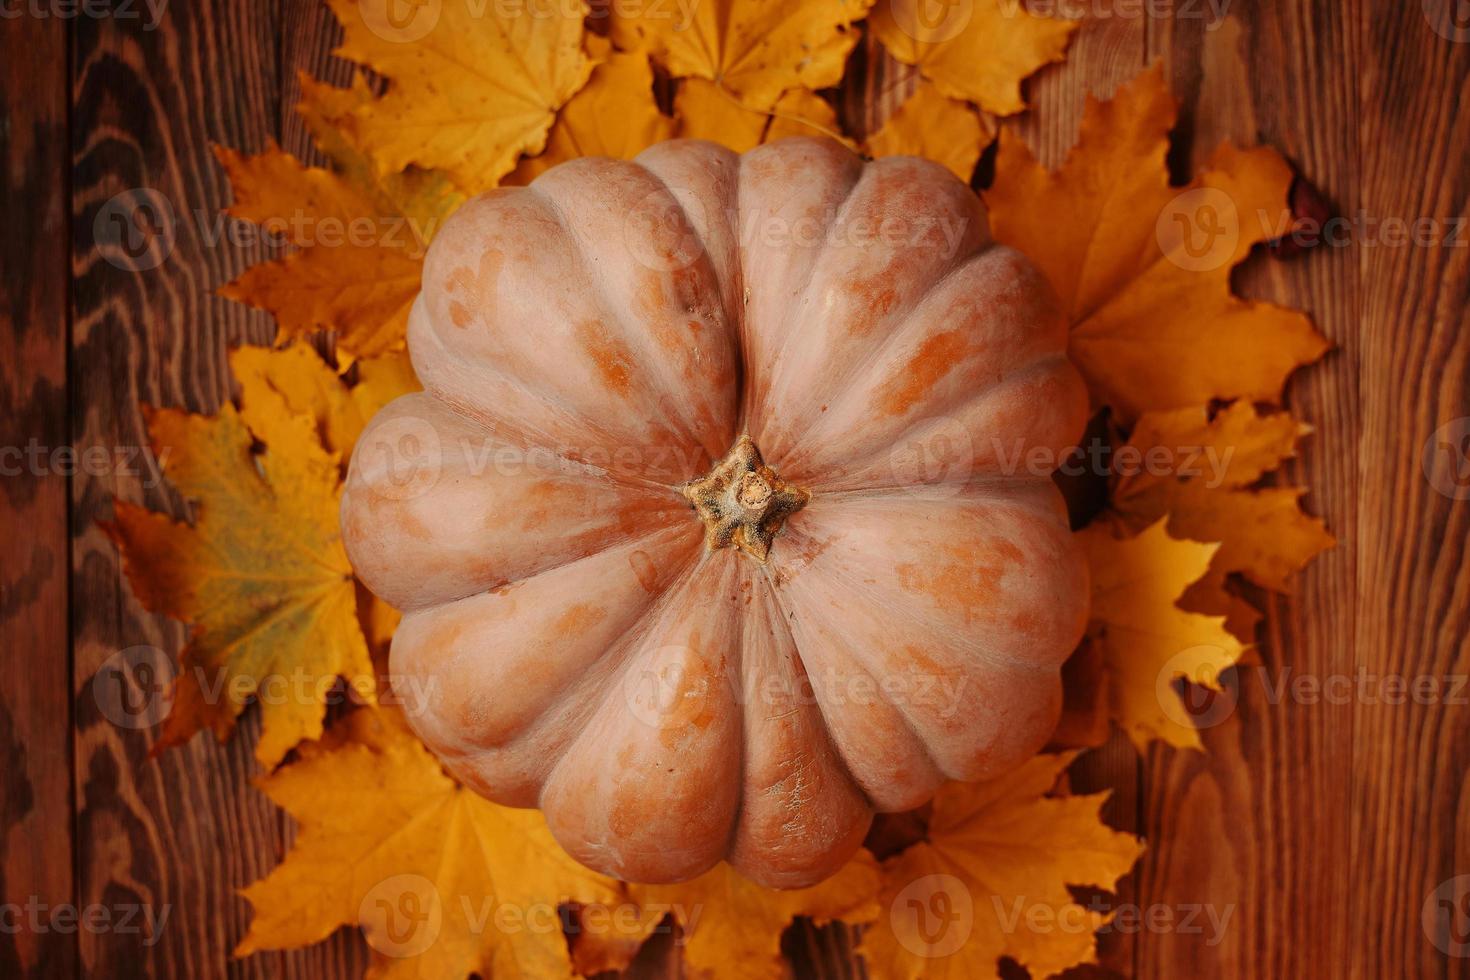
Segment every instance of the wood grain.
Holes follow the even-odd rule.
[[[68,252],[65,175],[67,163],[65,31],[60,20],[0,19],[0,159],[6,176],[0,183],[0,210],[7,227],[0,241],[0,524],[0,760],[0,904],[51,908],[75,902],[72,856],[72,714],[67,612],[68,498],[67,461],[52,452],[68,443],[66,395]],[[65,977],[77,969],[74,938],[54,930],[0,931],[0,977]]]
[[[1463,703],[1393,704],[1359,694],[1340,704],[1278,696],[1275,686],[1301,677],[1470,676],[1470,503],[1441,494],[1424,476],[1421,453],[1439,428],[1470,413],[1470,234],[1451,224],[1470,210],[1470,44],[1437,34],[1426,10],[1453,9],[1451,0],[1233,0],[1222,23],[1209,3],[1094,0],[1066,60],[1027,83],[1033,112],[1008,122],[1050,166],[1060,162],[1075,139],[1086,93],[1106,94],[1158,58],[1183,106],[1171,169],[1182,182],[1223,139],[1278,147],[1342,216],[1371,218],[1347,247],[1315,247],[1289,263],[1258,254],[1235,277],[1240,293],[1306,309],[1337,349],[1291,383],[1288,402],[1316,431],[1287,478],[1310,487],[1307,509],[1326,516],[1340,543],[1302,575],[1293,596],[1259,596],[1270,616],[1260,635],[1261,667],[1240,672],[1240,702],[1228,721],[1205,731],[1206,754],[1153,749],[1142,760],[1122,738],[1085,757],[1071,772],[1078,790],[1112,789],[1107,819],[1146,836],[1151,848],[1115,900],[1174,911],[1204,904],[1231,918],[1220,938],[1170,927],[1101,937],[1102,974],[1148,977],[1468,976],[1470,959],[1444,956],[1424,930],[1420,912],[1440,884],[1470,871],[1470,711]],[[117,4],[108,17],[1,17],[0,157],[5,159],[0,447],[63,446],[133,452],[146,445],[139,401],[213,412],[230,393],[227,348],[273,337],[268,318],[215,297],[214,290],[270,249],[225,235],[228,193],[210,144],[259,151],[270,139],[320,164],[294,111],[302,71],[343,85],[353,68],[329,54],[340,34],[321,0],[174,1],[155,25],[140,4]],[[368,959],[362,939],[347,929],[312,950],[230,959],[250,916],[235,890],[266,873],[289,848],[293,828],[252,786],[253,714],[226,746],[204,737],[153,760],[150,731],[116,723],[93,681],[123,678],[134,698],[149,696],[138,658],[165,669],[187,641],[180,627],[141,611],[121,576],[116,554],[97,528],[117,496],[185,517],[188,511],[150,465],[67,475],[51,470],[0,477],[0,720],[3,901],[147,906],[170,917],[158,937],[116,931],[0,933],[0,976],[360,977]],[[834,101],[849,132],[870,133],[913,90],[914,74],[865,38]],[[797,977],[862,978],[853,929],[797,923],[782,940]],[[669,938],[643,951],[632,976],[680,976],[677,945]],[[1439,238],[1424,245],[1384,243],[1386,218],[1435,220]]]

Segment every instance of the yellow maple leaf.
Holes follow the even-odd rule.
[[[192,625],[159,748],[182,742],[206,726],[224,739],[252,695],[261,703],[262,731],[255,755],[265,766],[275,766],[296,743],[320,736],[327,692],[338,676],[345,677],[360,699],[374,698],[372,666],[357,617],[353,575],[338,532],[339,460],[322,448],[311,418],[292,413],[275,391],[255,390],[240,412],[227,404],[215,418],[164,409],[147,413],[151,439],[173,485],[194,505],[192,525],[120,500],[108,532],[118,546],[133,590],[144,607]]]
[[[1036,756],[1005,777],[973,784],[947,783],[935,797],[926,838],[882,863],[883,891],[880,915],[864,935],[860,947],[875,976],[887,980],[969,980],[998,975],[998,959],[1008,956],[1028,968],[1033,976],[1046,976],[1095,959],[1094,931],[1108,920],[1105,914],[1074,902],[1067,885],[1114,888],[1144,849],[1136,837],[1107,828],[1098,815],[1108,793],[1082,796],[1050,795],[1076,753]]]
[[[1225,628],[1225,618],[1185,611],[1176,604],[1188,587],[1206,574],[1219,545],[1170,538],[1162,519],[1131,538],[1118,536],[1124,530],[1103,519],[1077,533],[1088,559],[1092,581],[1092,618],[1088,636],[1101,647],[1112,717],[1140,749],[1155,737],[1177,747],[1202,748],[1194,719],[1173,687],[1179,677],[1210,690],[1224,692],[1220,674],[1241,659],[1243,644]],[[1228,715],[1231,703],[1215,709]]]
[[[252,346],[239,347],[230,353],[231,371],[241,387],[241,403],[249,406],[259,397],[278,396],[292,413],[313,418],[322,444],[344,461],[349,457],[359,435],[374,414],[399,395],[421,390],[405,351],[355,362],[358,381],[351,386],[309,346],[300,343],[281,349]]]
[[[917,89],[863,146],[870,156],[911,155],[924,157],[943,165],[963,181],[969,182],[983,149],[995,136],[988,120],[966,104],[945,96],[931,82],[921,82]]]
[[[799,86],[815,90],[837,84],[859,32],[851,26],[864,17],[873,0],[806,0],[797,4],[786,0],[711,0],[662,4],[612,4],[611,37],[623,49],[645,49],[674,76],[700,78],[720,84],[750,108],[770,108],[785,91]]]
[[[1334,543],[1321,520],[1305,513],[1299,504],[1302,488],[1251,486],[1296,453],[1296,443],[1311,430],[1287,413],[1260,414],[1249,402],[1237,401],[1210,418],[1204,406],[1141,415],[1123,451],[1133,451],[1126,472],[1116,474],[1108,506],[1124,525],[1136,531],[1167,514],[1169,531],[1174,537],[1221,544],[1210,567],[1217,580],[1237,571],[1262,587],[1284,592],[1289,590],[1289,577]]]
[[[351,111],[355,131],[381,174],[400,171],[412,164],[445,172],[465,191],[473,194],[493,187],[514,168],[520,155],[541,153],[557,112],[587,81],[593,65],[582,48],[585,6],[578,1],[532,7],[461,0],[436,0],[403,8],[397,0],[327,0],[344,29],[344,41],[335,53],[370,67],[390,80],[388,93]]]
[[[723,862],[693,881],[670,885],[626,885],[627,895],[644,913],[638,923],[627,922],[622,930],[583,937],[577,961],[588,967],[623,969],[637,945],[669,914],[681,927],[684,961],[694,975],[715,980],[781,980],[790,971],[781,954],[781,935],[799,915],[821,924],[839,918],[855,924],[872,920],[878,912],[879,873],[877,863],[867,851],[859,851],[840,871],[818,885],[807,888],[777,891],[754,884]]]
[[[380,176],[361,148],[352,123],[352,111],[371,102],[372,94],[360,76],[349,89],[337,89],[303,77],[300,111],[319,148],[333,162],[334,170],[306,166],[272,144],[264,153],[249,157],[222,147],[215,151],[231,179],[234,200],[228,212],[237,218],[253,222],[298,250],[281,259],[258,264],[219,291],[222,295],[271,312],[277,318],[280,340],[298,338],[322,330],[337,330],[337,351],[344,368],[356,359],[402,348],[408,310],[419,288],[423,256],[432,235],[463,198],[442,174],[419,170]]]
[[[831,105],[815,93],[799,88],[784,92],[769,110],[749,108],[718,85],[700,78],[691,78],[683,81],[675,95],[674,105],[677,133],[680,138],[704,139],[719,143],[738,153],[743,153],[761,144],[790,135],[823,136],[836,138],[850,146],[854,145],[840,131],[836,114]]]
[[[1068,41],[1080,22],[1032,15],[1021,0],[970,0],[960,3],[934,3],[930,0],[880,0],[869,21],[878,39],[897,60],[915,67],[945,95],[975,103],[988,112],[1006,116],[1025,109],[1019,83],[1046,64],[1062,60]]]
[[[241,957],[260,950],[294,948],[321,941],[343,925],[360,925],[376,954],[368,977],[454,979],[474,973],[503,980],[540,980],[571,976],[571,965],[557,909],[565,902],[607,903],[621,900],[617,884],[574,863],[556,843],[539,811],[498,806],[457,785],[404,724],[400,713],[386,709],[360,709],[343,720],[323,742],[302,748],[301,758],[262,780],[263,790],[298,821],[299,832],[291,852],[275,870],[243,891],[255,911],[250,930],[235,952]]]
[[[673,120],[659,112],[653,93],[653,73],[645,53],[613,51],[605,40],[590,34],[587,39],[589,52],[599,61],[587,85],[574,95],[561,110],[547,140],[546,149],[540,155],[523,159],[504,184],[523,185],[556,164],[582,156],[607,156],[628,160],[649,146],[673,135]]]
[[[1200,177],[1187,187],[1170,186],[1164,161],[1176,108],[1158,65],[1102,103],[1089,97],[1078,142],[1059,171],[1048,173],[1012,131],[1001,132],[994,185],[985,197],[996,238],[1025,252],[1048,275],[1072,327],[1069,353],[1087,379],[1096,402],[1110,405],[1128,423],[1141,412],[1197,405],[1212,399],[1278,401],[1288,374],[1319,357],[1328,346],[1303,313],[1239,298],[1230,292],[1230,272],[1255,246],[1283,228],[1291,170],[1273,149],[1220,147]]]

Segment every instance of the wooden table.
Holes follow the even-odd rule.
[[[1181,178],[1223,138],[1276,145],[1359,231],[1352,246],[1317,248],[1290,263],[1257,256],[1237,278],[1242,292],[1306,308],[1338,349],[1291,384],[1290,404],[1318,430],[1292,472],[1341,541],[1301,577],[1294,597],[1270,599],[1262,643],[1266,677],[1463,676],[1470,668],[1470,503],[1440,494],[1422,473],[1420,451],[1436,428],[1470,414],[1470,231],[1456,223],[1470,208],[1470,42],[1430,16],[1454,0],[1236,0],[1221,23],[1201,1],[1086,0],[1091,15],[1064,64],[1030,83],[1034,112],[1014,123],[1050,164],[1073,142],[1085,92],[1106,93],[1160,57],[1184,108],[1174,167]],[[299,70],[343,84],[351,69],[328,55],[338,31],[320,0],[175,0],[156,24],[144,3],[113,0],[113,16],[61,18],[69,5],[5,3],[0,21],[0,157],[4,157],[0,365],[4,447],[134,447],[146,444],[139,401],[213,412],[228,395],[227,348],[273,337],[268,318],[214,296],[214,289],[268,254],[262,244],[219,239],[228,191],[210,144],[258,151],[270,140],[315,160],[294,106]],[[89,686],[106,659],[136,644],[179,650],[183,629],[141,611],[121,576],[116,552],[97,527],[116,495],[181,514],[178,496],[118,462],[69,475],[61,463],[0,477],[0,805],[5,903],[168,905],[171,915],[156,946],[127,931],[0,931],[0,976],[359,977],[367,960],[363,942],[350,930],[311,950],[230,961],[250,914],[235,890],[270,870],[290,843],[291,826],[251,785],[253,721],[227,746],[204,737],[150,760],[148,732],[121,729],[102,718]],[[1470,870],[1470,712],[1462,695],[1427,704],[1281,698],[1247,674],[1236,719],[1205,732],[1206,755],[1155,749],[1141,759],[1119,739],[1077,766],[1077,785],[1117,789],[1106,816],[1152,843],[1120,900],[1175,909],[1206,902],[1233,915],[1221,942],[1169,929],[1105,937],[1107,966],[1138,977],[1465,976],[1470,960],[1442,956],[1421,928],[1421,907],[1440,882]],[[125,270],[100,260],[93,233],[104,202],[132,187],[158,191],[181,215],[173,255],[155,269]],[[908,90],[906,74],[869,51],[838,103],[853,128],[870,125]],[[798,927],[787,936],[800,975],[859,976],[845,930]],[[1433,244],[1395,245],[1365,230],[1389,217],[1440,221]],[[667,948],[639,964],[649,976],[678,972]]]

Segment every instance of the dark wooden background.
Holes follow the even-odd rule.
[[[269,320],[212,292],[266,253],[210,238],[228,191],[209,145],[259,150],[272,138],[307,159],[314,154],[293,111],[299,70],[345,84],[350,68],[329,56],[338,33],[321,0],[173,0],[154,30],[140,0],[111,0],[113,17],[59,17],[69,4],[6,4],[0,22],[0,157],[4,161],[0,272],[0,445],[142,446],[139,400],[211,412],[228,395],[227,348],[273,337]],[[205,737],[150,761],[149,736],[107,723],[89,689],[100,664],[135,644],[178,650],[183,630],[142,612],[123,581],[115,551],[97,528],[116,495],[180,513],[177,497],[128,474],[70,475],[0,476],[0,876],[4,903],[144,903],[172,910],[158,943],[120,932],[0,931],[0,976],[359,977],[366,947],[349,931],[312,950],[230,960],[250,914],[235,890],[270,870],[290,843],[289,823],[251,786],[253,722],[226,746]],[[1223,943],[1171,930],[1107,936],[1102,951],[1111,969],[1141,977],[1470,976],[1469,961],[1443,957],[1420,928],[1420,906],[1440,882],[1470,870],[1470,708],[1448,705],[1271,703],[1260,683],[1246,683],[1235,719],[1206,732],[1207,755],[1155,749],[1141,759],[1119,739],[1077,765],[1078,786],[1116,788],[1108,819],[1145,835],[1153,846],[1123,888],[1123,901],[1234,908]],[[1289,263],[1258,256],[1237,276],[1241,291],[1306,308],[1338,349],[1292,383],[1290,403],[1317,431],[1292,473],[1341,540],[1303,576],[1295,596],[1271,600],[1261,646],[1271,675],[1452,675],[1470,672],[1470,504],[1438,494],[1422,475],[1419,450],[1436,427],[1470,413],[1470,233],[1455,245],[1319,247]],[[1034,112],[1014,123],[1050,164],[1073,142],[1085,92],[1105,93],[1160,58],[1184,107],[1175,166],[1181,176],[1224,138],[1276,145],[1344,216],[1454,219],[1467,214],[1470,161],[1470,44],[1442,38],[1426,17],[1456,0],[1234,0],[1220,23],[1203,0],[1147,5],[1135,0],[1086,0],[1093,14],[1061,65],[1029,84]],[[100,260],[93,225],[103,202],[132,187],[159,191],[181,216],[175,252],[160,268],[135,273]],[[908,91],[909,75],[864,48],[839,106],[854,129],[873,125]],[[802,975],[859,976],[844,930],[794,929],[786,941]],[[677,972],[668,950],[653,950],[640,966],[651,975]]]

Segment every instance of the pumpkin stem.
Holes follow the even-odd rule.
[[[785,483],[763,461],[760,453],[748,435],[741,435],[729,452],[706,476],[688,482],[678,488],[705,525],[707,546],[711,551],[734,546],[763,565],[767,562],[772,541],[788,517],[806,505],[811,497],[810,491]]]

